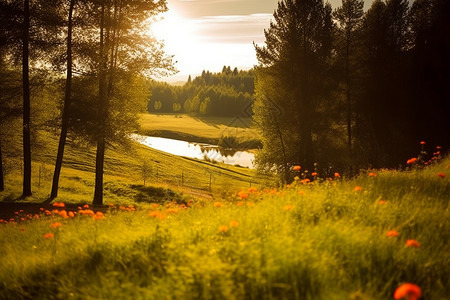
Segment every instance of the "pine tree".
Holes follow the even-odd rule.
[[[353,82],[351,80],[354,73],[354,67],[353,58],[355,54],[355,45],[358,32],[359,31],[364,13],[363,11],[364,1],[360,0],[342,0],[342,6],[337,8],[334,12],[333,15],[338,24],[337,34],[341,45],[342,52],[341,50],[339,54],[344,57],[345,65],[345,92],[347,111],[346,121],[347,129],[347,141],[350,157],[353,157],[352,141],[353,137],[352,126],[352,92],[353,94],[352,86]]]
[[[286,158],[285,168],[293,164],[302,164],[305,168],[312,170],[315,160],[315,153],[313,135],[315,128],[315,124],[319,119],[317,107],[322,100],[326,89],[326,71],[328,66],[332,42],[332,29],[331,6],[319,0],[286,0],[279,2],[269,29],[265,30],[266,46],[261,47],[255,46],[259,65],[256,70],[258,79],[256,85],[256,100],[261,103],[270,102],[274,109],[283,113],[283,117],[279,121],[279,128],[285,128],[290,134],[290,138],[285,138],[284,148],[289,155]],[[260,119],[259,125],[273,118],[270,114],[263,114],[274,110],[255,110],[256,118]],[[262,152],[270,151],[267,143],[280,138],[267,136]],[[279,153],[266,153],[260,157],[270,160]],[[262,136],[270,134],[262,131]]]

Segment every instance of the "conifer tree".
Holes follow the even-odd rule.
[[[279,2],[269,29],[265,30],[266,46],[255,46],[258,63],[256,89],[256,102],[270,102],[276,110],[283,113],[278,126],[290,133],[290,137],[284,139],[284,148],[289,155],[286,159],[285,168],[293,164],[300,164],[311,171],[315,160],[315,150],[313,137],[316,123],[320,118],[317,107],[323,99],[326,89],[327,71],[332,43],[332,29],[331,6],[319,0],[285,0]],[[270,148],[268,144],[273,140],[278,140],[276,136],[271,137],[269,132],[278,132],[261,130],[264,146],[259,164],[266,165],[270,169],[270,163],[278,153],[268,153]],[[267,120],[274,119],[269,110],[255,110],[255,117],[259,120],[258,124],[262,124]],[[268,87],[268,82],[277,88]],[[285,93],[276,93],[277,89]],[[271,80],[263,79],[269,76]]]

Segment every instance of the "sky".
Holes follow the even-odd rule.
[[[166,53],[174,56],[175,65],[179,72],[174,76],[156,78],[157,80],[171,82],[186,81],[190,74],[193,78],[205,70],[216,72],[220,72],[224,66],[246,70],[252,68],[257,62],[253,42],[261,46],[264,42],[264,29],[268,28],[274,11],[277,6],[278,0],[167,0],[169,10],[160,16],[164,18],[153,25],[151,29],[157,38],[164,41]],[[341,0],[331,0],[332,7],[336,7],[341,4]]]

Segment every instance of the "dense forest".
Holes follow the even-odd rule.
[[[298,164],[311,171],[315,170],[332,174],[332,170],[345,170],[351,174],[360,168],[375,167],[397,167],[401,164],[405,165],[405,157],[415,156],[422,150],[421,161],[426,164],[433,152],[447,151],[450,146],[450,89],[450,0],[417,0],[411,6],[407,0],[375,0],[367,11],[363,11],[364,0],[344,0],[341,6],[333,10],[331,6],[320,0],[280,1],[269,28],[265,32],[266,42],[265,46],[255,46],[259,63],[255,70],[256,79],[255,88],[254,118],[263,139],[263,148],[257,156],[257,162],[260,169],[271,171],[276,170],[287,181],[291,180],[290,167]]]
[[[244,71],[229,67],[224,66],[221,73],[212,73],[204,70],[200,76],[195,77],[192,81],[190,75],[187,82],[182,86],[170,85],[164,82],[152,82],[150,100],[148,104],[148,112],[156,112],[170,113],[172,112],[197,113],[201,115],[220,116],[226,116],[230,117],[242,115],[251,115],[252,98],[254,91],[254,74],[252,70]]]

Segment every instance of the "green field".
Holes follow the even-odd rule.
[[[393,299],[393,293],[400,284],[410,282],[421,287],[424,299],[448,299],[450,292],[450,217],[449,213],[450,159],[446,160],[423,170],[396,171],[374,170],[375,176],[364,173],[354,179],[317,180],[313,183],[298,182],[279,190],[259,188],[209,201],[194,199],[183,202],[158,201],[136,202],[127,194],[110,199],[133,204],[132,208],[115,206],[105,210],[104,218],[89,216],[94,213],[72,205],[35,216],[19,211],[11,216],[14,220],[0,226],[0,299]],[[76,185],[57,200],[68,202],[79,196]],[[106,179],[117,188],[125,184],[122,177],[114,177],[114,169]],[[63,218],[62,210],[75,211],[74,217]],[[66,177],[75,175],[87,181],[75,168]],[[397,231],[398,236],[387,236],[387,231]],[[178,168],[180,160],[170,167]]]
[[[234,137],[241,146],[248,146],[245,148],[257,148],[260,144],[259,139],[259,135],[257,131],[254,127],[251,118],[246,118],[238,117],[234,118],[224,117],[197,117],[184,114],[179,115],[171,114],[141,114],[141,128],[140,133],[151,136],[158,136],[196,142],[203,142],[213,144],[219,144],[221,138],[228,137]]]
[[[107,150],[105,161],[105,202],[123,202],[130,203],[137,200],[149,202],[153,196],[151,190],[141,191],[145,181],[146,186],[151,185],[168,191],[168,195],[179,193],[185,196],[191,195],[208,199],[230,195],[244,188],[255,186],[260,187],[273,179],[269,177],[260,175],[253,170],[246,168],[176,156],[152,149],[133,142],[127,147],[113,147]],[[95,147],[81,146],[69,140],[66,149],[61,176],[59,197],[65,201],[88,203],[92,201],[93,194],[95,163]],[[42,202],[49,196],[57,147],[57,137],[53,134],[41,131],[33,149],[33,166],[32,171],[33,197],[25,202]],[[21,161],[14,156],[20,152],[19,143],[7,153],[4,164],[7,171],[5,178],[6,190],[0,193],[0,198],[4,201],[15,201],[21,196]]]

